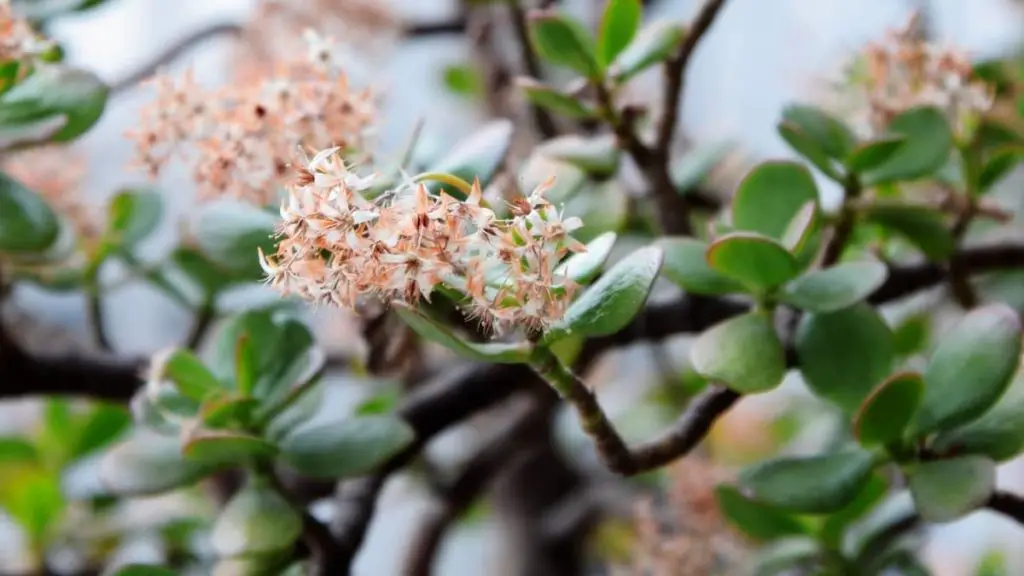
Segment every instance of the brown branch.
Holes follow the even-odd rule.
[[[511,12],[511,19],[525,72],[530,78],[542,79],[541,68],[529,42],[526,15],[520,1],[517,0],[509,3],[509,8]],[[559,131],[554,119],[546,110],[530,103],[529,107],[535,126],[543,138],[548,139],[557,135]]]
[[[234,23],[222,23],[198,30],[173,43],[167,48],[151,59],[144,65],[128,74],[119,80],[110,84],[110,93],[115,94],[133,87],[154,74],[162,67],[177,59],[199,44],[209,39],[223,35],[238,37],[242,30],[242,26]]]
[[[439,547],[446,532],[455,521],[484,491],[507,460],[514,456],[517,447],[525,433],[535,426],[540,415],[537,404],[526,400],[516,405],[497,427],[492,435],[465,465],[458,476],[449,486],[442,488],[441,505],[428,513],[415,538],[407,558],[404,574],[411,576],[428,576],[433,573],[433,566]]]
[[[885,283],[869,297],[868,302],[875,304],[884,303],[902,298],[936,286],[946,281],[949,274],[948,268],[940,264],[932,262],[926,262],[921,264],[892,267]],[[966,248],[953,255],[951,265],[959,266],[973,274],[1005,270],[1024,268],[1024,245],[1016,244],[1007,244]]]
[[[1005,491],[995,491],[986,504],[987,508],[997,512],[1015,521],[1019,524],[1024,525],[1024,497],[1019,496]]]
[[[576,411],[582,428],[592,439],[599,455],[610,470],[624,476],[630,476],[660,467],[687,454],[706,436],[716,419],[730,409],[740,397],[739,393],[721,386],[711,386],[694,400],[672,426],[657,438],[631,448],[620,435],[599,404],[593,391],[573,373],[563,367],[552,354],[540,358],[534,368],[546,380],[571,404]]]

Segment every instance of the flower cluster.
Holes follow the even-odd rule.
[[[392,190],[371,200],[366,193],[374,176],[360,177],[346,167],[336,147],[319,152],[299,173],[299,179],[281,208],[280,241],[275,255],[259,254],[271,284],[287,294],[296,294],[310,300],[354,309],[364,296],[413,306],[422,299],[429,301],[434,289],[446,286],[465,295],[464,309],[467,315],[496,330],[516,326],[538,331],[561,317],[577,286],[555,270],[563,256],[586,249],[569,234],[583,224],[578,218],[567,218],[543,197],[554,181],[545,182],[528,196],[510,203],[511,218],[501,220],[484,203],[478,182],[464,201],[445,194],[431,195],[425,185],[407,179]]]
[[[919,106],[934,106],[944,111],[953,128],[961,133],[977,115],[988,110],[993,104],[993,93],[984,82],[974,79],[971,63],[963,53],[951,47],[942,47],[924,42],[916,35],[916,15],[901,29],[889,32],[883,42],[869,44],[853,61],[847,69],[847,84],[841,90],[844,96],[853,101],[847,103],[852,112],[850,120],[859,132],[868,138],[884,133],[893,117],[908,109]]]
[[[234,197],[263,205],[276,204],[292,172],[289,168],[301,147],[321,147],[329,143],[350,151],[363,149],[369,136],[376,105],[370,90],[355,90],[336,61],[333,40],[306,31],[308,54],[306,59],[286,61],[274,67],[274,72],[255,75],[217,90],[208,90],[197,84],[191,71],[178,81],[162,74],[149,81],[156,87],[157,97],[142,111],[140,125],[128,135],[137,145],[137,162],[154,177],[176,156],[189,163],[201,198]]]
[[[52,49],[53,43],[35,32],[27,21],[15,15],[9,0],[0,0],[0,62],[22,61],[36,57]]]
[[[244,76],[264,68],[266,62],[279,60],[283,57],[302,51],[301,38],[303,30],[314,28],[331,34],[343,42],[346,49],[357,51],[362,55],[391,44],[400,30],[399,21],[386,2],[379,0],[306,0],[302,2],[287,0],[261,0],[242,31],[238,63],[239,73]]]

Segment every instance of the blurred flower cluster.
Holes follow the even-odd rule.
[[[53,43],[36,32],[32,28],[26,20],[16,17],[11,6],[10,0],[0,0],[0,62],[23,61],[40,56],[53,48]]]
[[[267,61],[277,61],[304,50],[301,44],[303,31],[311,28],[323,31],[337,38],[345,53],[358,51],[360,56],[366,56],[391,45],[400,31],[399,21],[386,1],[378,0],[306,0],[302,2],[287,0],[263,0],[257,4],[252,16],[241,31],[241,43],[236,65],[236,74],[243,79],[262,72]],[[355,62],[345,61],[346,66]]]
[[[366,193],[374,176],[360,177],[348,169],[335,147],[318,153],[301,172],[281,210],[280,241],[276,255],[260,257],[274,287],[312,300],[354,309],[365,296],[414,305],[422,299],[429,301],[431,293],[442,284],[467,295],[466,315],[497,331],[513,326],[537,331],[562,316],[576,289],[574,282],[555,271],[561,259],[569,253],[585,251],[584,246],[569,235],[583,224],[578,218],[567,218],[543,197],[554,181],[543,182],[527,197],[511,202],[509,219],[500,219],[484,203],[478,182],[464,201],[445,194],[431,195],[425,185],[408,179],[371,201]]]
[[[137,144],[137,162],[155,178],[175,156],[190,164],[200,200],[226,197],[242,199],[263,205],[276,204],[292,172],[289,168],[296,159],[301,147],[337,146],[350,153],[362,151],[366,146],[375,119],[376,103],[371,90],[354,88],[336,58],[334,40],[306,30],[306,58],[286,60],[263,68],[271,71],[213,90],[198,85],[191,71],[178,80],[161,74],[149,81],[156,89],[156,98],[142,110],[139,126],[127,135]]]
[[[903,28],[890,31],[883,41],[869,44],[845,69],[846,77],[840,89],[841,106],[849,112],[849,121],[863,137],[873,137],[885,133],[893,117],[910,108],[921,106],[934,106],[944,111],[955,130],[962,134],[969,129],[979,115],[992,107],[993,95],[987,83],[973,77],[971,63],[965,54],[953,47],[935,45],[922,40],[916,32],[918,15],[914,15]]]

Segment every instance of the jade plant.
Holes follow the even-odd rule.
[[[497,115],[441,153],[426,152],[422,136],[444,121],[428,116],[394,159],[375,149],[381,93],[355,82],[332,31],[295,5],[267,0],[252,20],[195,34],[241,32],[236,75],[224,88],[202,86],[191,73],[160,73],[147,84],[157,93],[127,134],[150,181],[115,191],[103,207],[76,198],[66,143],[89,131],[129,81],[109,87],[92,73],[65,64],[59,45],[39,32],[65,15],[107,3],[0,2],[0,296],[10,314],[22,289],[80,295],[91,331],[91,350],[67,354],[30,343],[8,316],[0,326],[0,395],[44,397],[39,426],[0,438],[0,507],[25,533],[27,574],[351,574],[386,482],[398,473],[421,479],[441,505],[407,551],[402,573],[430,574],[444,533],[498,485],[522,508],[520,574],[553,565],[581,566],[582,545],[610,507],[578,496],[610,475],[629,490],[658,490],[668,465],[685,468],[724,414],[752,397],[798,391],[835,432],[809,449],[778,449],[708,489],[718,513],[748,546],[754,574],[928,574],[918,546],[919,529],[989,510],[1024,524],[1024,497],[997,483],[997,466],[1024,453],[1021,292],[1024,246],[1012,240],[1024,161],[1024,73],[1019,56],[980,63],[928,42],[915,20],[852,57],[827,105],[810,97],[781,109],[776,130],[792,154],[746,165],[733,186],[721,184],[722,165],[735,143],[710,141],[678,154],[680,103],[689,61],[727,2],[708,0],[690,23],[649,19],[640,0],[607,0],[592,24],[554,8],[532,9],[524,3],[467,3],[459,21],[443,24],[398,23],[365,5],[324,2],[324,13],[406,38],[466,32],[468,16],[493,19],[508,11],[524,74],[495,84],[492,57],[507,45],[476,35],[484,65],[448,65],[442,79],[469,105]],[[688,345],[672,348],[670,422],[651,440],[625,432],[587,370],[607,351],[679,335]],[[106,329],[117,289],[131,282],[148,286],[194,320],[188,334],[141,358],[126,357]],[[146,524],[162,543],[161,561],[133,562],[116,555],[136,534],[116,514],[139,497],[173,496],[182,514]],[[197,196],[172,244],[154,257],[150,235],[170,218],[159,178],[173,164],[188,167]],[[495,430],[449,471],[425,449],[436,436],[486,411]],[[552,418],[562,406],[570,410],[595,459],[580,470],[554,448]],[[330,353],[316,316],[342,310],[366,354]],[[656,69],[663,71],[661,102],[629,101],[631,84]],[[365,380],[360,400],[341,407],[330,395]],[[97,489],[74,488],[70,477],[92,473]],[[237,294],[244,288],[267,297],[256,303]],[[514,491],[530,483],[546,485],[544,491]],[[549,463],[522,465],[538,453]],[[994,561],[978,573],[1000,573]]]

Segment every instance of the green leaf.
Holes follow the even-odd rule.
[[[487,362],[516,364],[526,362],[531,355],[532,347],[528,342],[518,342],[512,343],[492,342],[478,343],[462,339],[441,322],[433,318],[427,311],[400,306],[394,306],[393,311],[420,336],[440,344],[464,358]]]
[[[372,470],[413,443],[416,437],[415,431],[401,419],[391,416],[352,416],[340,421],[335,421],[297,428],[288,433],[280,442],[281,458],[300,473],[309,477],[334,479],[361,475]]]
[[[812,238],[819,230],[818,221],[818,211],[817,202],[809,201],[802,206],[787,226],[781,240],[782,245],[796,257],[803,268],[802,256],[804,252],[813,248]]]
[[[820,313],[834,312],[853,305],[864,300],[883,284],[887,278],[888,268],[882,263],[875,261],[843,262],[831,268],[813,271],[802,276],[787,284],[780,295],[780,300],[803,310]]]
[[[875,473],[854,500],[840,510],[829,515],[822,524],[820,530],[820,536],[827,544],[838,548],[842,544],[845,533],[848,527],[868,514],[886,497],[889,487],[889,483],[883,474]]]
[[[6,464],[16,463],[17,464],[28,464],[38,462],[40,456],[36,447],[28,440],[20,437],[12,436],[0,437],[0,467]]]
[[[42,546],[65,510],[66,503],[61,490],[60,479],[56,474],[40,468],[32,468],[4,474],[4,484],[0,489],[0,505],[21,527],[26,533],[34,546]]]
[[[171,569],[156,565],[144,564],[129,564],[118,569],[113,576],[178,576],[178,573]]]
[[[863,182],[871,187],[893,182],[916,180],[933,174],[945,165],[949,158],[953,143],[953,135],[943,113],[935,107],[921,107],[911,109],[896,116],[888,126],[893,135],[906,137],[906,142],[888,160],[875,168],[863,174]]]
[[[100,478],[106,488],[113,494],[123,496],[137,496],[157,494],[191,484],[211,472],[213,468],[192,460],[187,460],[183,457],[177,439],[140,431],[127,440],[120,443],[104,455],[100,468]]]
[[[443,72],[443,81],[445,86],[454,94],[475,99],[481,96],[484,91],[484,85],[479,73],[471,64],[464,64],[462,65],[449,65],[444,67]]]
[[[901,235],[920,249],[930,260],[946,260],[955,249],[955,242],[944,217],[940,212],[925,206],[892,202],[875,201],[865,211],[866,219]]]
[[[615,264],[570,305],[563,318],[550,329],[543,340],[546,345],[568,335],[592,337],[606,336],[617,332],[627,325],[643,307],[662,264],[663,252],[658,246],[648,246],[635,251]]]
[[[854,432],[861,444],[865,446],[886,445],[900,440],[915,411],[918,407],[924,394],[924,381],[920,374],[912,372],[899,372],[892,375],[877,386],[868,396],[855,415],[853,420]]]
[[[180,392],[187,397],[197,401],[202,401],[213,393],[226,390],[226,386],[221,383],[206,367],[202,361],[189,351],[184,349],[171,349],[154,359],[155,379],[172,381]]]
[[[840,159],[844,157],[852,150],[856,143],[856,138],[851,129],[844,123],[821,109],[808,105],[794,104],[785,107],[782,114],[783,121],[791,123],[810,138],[814,145],[830,158]]]
[[[246,486],[232,497],[218,517],[213,527],[210,543],[219,557],[233,557],[269,554],[291,548],[302,533],[302,515],[288,501],[264,480],[251,479]]]
[[[808,202],[817,202],[819,197],[816,185],[809,171],[799,163],[775,161],[761,164],[752,170],[741,183],[732,201],[732,224],[736,229],[759,233],[777,240],[781,240],[791,222],[801,208]]]
[[[786,372],[785,352],[773,326],[771,316],[765,313],[753,312],[729,319],[711,328],[700,335],[691,349],[691,359],[694,369],[703,376],[711,380],[719,381],[731,388],[742,393],[755,393],[770,390],[781,384]]]
[[[662,274],[688,292],[697,294],[718,295],[745,292],[745,288],[740,282],[716,272],[708,264],[706,257],[708,246],[706,242],[688,237],[664,237],[656,240],[656,245],[662,248],[665,253]]]
[[[933,442],[932,447],[935,452],[941,454],[979,454],[987,456],[998,462],[1003,462],[1013,459],[1024,450],[1024,380],[1018,380],[993,408],[978,419],[965,426],[946,432],[940,432]]]
[[[618,169],[621,152],[614,135],[608,135],[588,138],[575,135],[566,135],[549,140],[540,145],[535,149],[537,153],[542,154],[550,158],[570,164],[597,178],[605,178],[615,173]]]
[[[531,44],[536,52],[544,59],[554,64],[571,68],[587,78],[596,79],[601,75],[601,68],[596,58],[593,40],[581,26],[570,18],[555,11],[534,11],[529,14],[529,28],[528,33]]]
[[[909,488],[917,511],[925,521],[933,523],[944,523],[958,519],[980,507],[988,500],[995,488],[995,462],[983,456],[966,456],[958,458],[921,462],[907,470]]]
[[[734,148],[735,144],[731,141],[719,141],[696,146],[686,152],[671,164],[671,180],[677,191],[684,194],[698,186],[707,176]]]
[[[68,456],[73,460],[85,457],[104,447],[119,436],[131,426],[131,415],[123,406],[110,404],[98,404],[86,414],[71,443]]]
[[[607,232],[595,238],[586,245],[586,252],[575,254],[564,261],[555,269],[555,275],[565,276],[582,285],[589,283],[600,271],[611,252],[617,238],[616,232]]]
[[[778,133],[793,149],[819,169],[826,176],[838,182],[842,182],[843,176],[837,169],[834,160],[827,155],[815,141],[795,124],[784,120],[777,127]]]
[[[72,140],[84,133],[99,119],[104,110],[109,89],[98,77],[89,72],[58,65],[39,66],[30,76],[0,96],[0,129],[26,126],[57,118],[64,119],[56,130],[46,139],[53,142],[64,142]]]
[[[533,104],[569,118],[578,119],[590,119],[598,117],[596,110],[572,96],[559,91],[554,88],[527,77],[518,77],[515,84],[523,91],[527,99]]]
[[[752,561],[753,571],[750,573],[754,576],[779,576],[791,574],[795,570],[810,569],[821,565],[824,552],[820,543],[809,537],[789,537],[765,545],[754,554]]]
[[[720,274],[740,282],[750,290],[760,292],[767,292],[787,282],[799,274],[799,266],[792,254],[772,238],[752,232],[734,232],[717,239],[709,246],[706,256],[709,267]]]
[[[262,249],[266,254],[272,254],[275,250],[276,240],[274,239],[275,229],[278,219],[273,213],[253,205],[237,202],[222,201],[207,206],[199,215],[196,232],[196,240],[201,250],[210,261],[223,268],[246,278],[257,279],[264,275],[258,259],[258,249]]]
[[[240,464],[254,459],[267,458],[277,454],[277,447],[261,438],[238,432],[215,430],[207,430],[193,433],[184,444],[182,450],[186,458],[193,461],[211,465],[231,465]]]
[[[894,360],[894,345],[891,331],[879,314],[869,305],[862,303],[831,313],[805,315],[797,330],[795,346],[801,371],[807,385],[815,394],[836,404],[849,413],[856,411],[870,392],[890,373]]]
[[[872,453],[861,450],[844,450],[828,454],[810,457],[784,458],[763,462],[744,471],[740,477],[740,486],[744,493],[755,500],[784,509],[809,514],[829,514],[840,510],[853,501],[869,481],[876,461]]]
[[[615,83],[621,83],[625,82],[647,69],[669,58],[681,44],[685,35],[685,28],[677,22],[669,21],[655,21],[645,26],[619,55],[613,63],[611,70]]]
[[[597,56],[602,67],[609,65],[630,43],[636,34],[642,19],[642,6],[639,0],[608,0],[602,16],[597,45]]]
[[[1015,311],[1003,304],[993,304],[972,310],[948,333],[943,337],[933,354],[924,375],[926,386],[924,399],[912,427],[914,434],[921,435],[937,430],[945,430],[965,424],[979,417],[995,404],[1006,390],[1020,363],[1022,341],[1020,320]]]
[[[40,252],[50,247],[57,240],[60,230],[59,222],[55,214],[43,199],[4,173],[0,172],[0,252]]]
[[[719,509],[727,521],[751,538],[760,541],[769,541],[788,536],[808,534],[807,527],[797,519],[781,510],[752,500],[746,497],[733,487],[723,485],[715,488],[715,495]]]
[[[895,135],[881,137],[859,145],[846,156],[845,163],[848,170],[856,174],[862,174],[878,167],[889,160],[907,141],[904,137]]]
[[[620,182],[613,178],[591,184],[574,194],[564,207],[564,214],[581,218],[584,226],[573,232],[572,236],[582,242],[590,242],[605,232],[622,230],[628,218],[628,198]]]
[[[191,282],[195,283],[208,299],[238,282],[240,278],[228,269],[220,266],[213,262],[198,250],[184,246],[178,246],[170,256],[170,260],[176,268],[189,278]]]
[[[979,193],[983,194],[989,190],[1024,161],[1024,145],[1016,144],[1001,147],[993,151],[986,160],[980,174],[978,183]]]
[[[238,394],[230,394],[211,398],[204,402],[200,409],[199,416],[203,425],[213,428],[229,428],[233,426],[243,428],[248,427],[253,419],[253,415],[260,406],[260,402],[254,398]]]
[[[108,213],[109,231],[115,241],[128,246],[133,246],[147,237],[158,227],[162,214],[162,200],[160,195],[156,192],[144,190],[123,190],[113,197],[108,206]]]
[[[486,187],[504,161],[511,142],[514,126],[507,118],[490,122],[456,144],[443,159],[431,168],[428,172],[450,174],[470,183],[476,179],[480,180],[481,186]],[[425,184],[432,195],[436,195],[441,192],[462,200],[467,197],[454,186],[438,182],[429,182]]]

